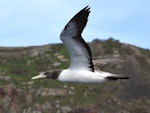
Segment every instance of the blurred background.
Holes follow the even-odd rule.
[[[150,53],[149,36],[150,2],[147,0],[142,1],[140,0],[125,1],[113,0],[114,1],[108,0],[103,1],[101,0],[78,0],[74,1],[60,0],[51,1],[45,0],[44,1],[40,0],[21,0],[23,1],[15,0],[6,0],[4,1],[0,0],[0,81],[0,113],[150,113]],[[54,80],[31,80],[31,78],[39,73],[47,70],[68,68],[70,57],[66,49],[59,39],[60,32],[69,20],[79,11],[87,5],[91,6],[91,11],[87,25],[83,33],[83,37],[88,43],[91,49],[93,57],[93,61],[96,69],[110,72],[115,74],[129,76],[130,80],[115,81],[107,83],[97,84],[62,83]]]

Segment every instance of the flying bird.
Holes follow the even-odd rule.
[[[90,8],[91,7],[87,6],[84,8],[75,15],[67,24],[62,31],[60,35],[60,39],[61,39],[63,43],[66,47],[70,54],[70,65],[68,69],[56,70],[51,70],[40,74],[36,76],[31,78],[32,79],[36,79],[43,78],[54,79],[62,82],[66,82],[85,83],[101,83],[101,82],[117,80],[122,79],[128,79],[128,77],[114,74],[111,73],[98,70],[94,70],[94,66],[92,60],[92,56],[91,51],[88,45],[84,40],[81,35],[83,30],[87,23],[89,14],[90,12]]]

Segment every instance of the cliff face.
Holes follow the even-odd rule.
[[[113,86],[109,83],[105,86],[106,90],[105,91],[110,93],[111,91],[110,97],[103,101],[103,104],[100,104],[98,111],[106,113],[110,112],[111,113],[112,111],[117,113],[119,112],[123,113],[130,112],[137,113],[144,112],[148,113],[150,109],[148,107],[150,104],[148,101],[150,100],[150,69],[149,71],[150,65],[150,51],[148,50],[141,49],[130,45],[125,44],[121,44],[117,41],[110,39],[112,40],[108,40],[104,43],[102,42],[94,42],[90,45],[93,51],[94,52],[94,48],[96,48],[97,47],[92,48],[92,46],[93,46],[97,45],[94,43],[97,43],[100,47],[100,44],[103,52],[103,54],[99,53],[100,57],[103,57],[102,59],[99,60],[103,61],[103,58],[107,61],[108,59],[108,63],[104,62],[107,63],[100,68],[103,69],[103,70],[122,75],[130,76],[130,80],[126,81],[121,81]],[[109,55],[107,56],[107,53],[105,53],[109,51]],[[107,48],[108,44],[110,46]],[[93,53],[96,55],[96,53],[98,52]],[[103,109],[101,109],[101,105]],[[107,58],[104,57],[109,57]],[[109,90],[112,89],[114,90]]]
[[[90,43],[89,44],[92,51],[95,69],[99,69],[113,73],[121,75],[129,76],[131,78],[128,80],[118,81],[106,83],[98,84],[85,84],[61,83],[56,81],[50,80],[39,80],[31,81],[30,78],[36,74],[41,71],[45,71],[50,69],[67,68],[69,64],[69,55],[65,47],[61,44],[48,45],[42,46],[32,47],[8,48],[0,47],[0,109],[0,113],[45,113],[86,113],[149,113],[150,111],[150,51],[126,44],[121,44],[118,40],[110,39],[105,41],[101,41],[97,39]]]

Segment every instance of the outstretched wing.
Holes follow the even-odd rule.
[[[94,67],[93,65],[91,52],[89,47],[82,37],[81,34],[83,30],[86,25],[88,18],[88,16],[90,12],[90,8],[87,6],[75,15],[68,23],[63,30],[60,36],[60,38],[63,42],[64,44],[67,48],[70,54],[71,58],[70,67],[68,68],[73,69],[77,69],[93,71],[94,73]]]

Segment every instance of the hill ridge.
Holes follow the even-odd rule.
[[[111,38],[104,41],[105,40],[94,39],[89,45],[91,49],[93,57],[93,61],[96,69],[102,70],[121,75],[125,75],[130,77],[130,80],[126,81],[121,81],[109,83],[100,84],[96,85],[89,85],[66,83],[61,83],[56,81],[50,80],[43,80],[31,81],[30,78],[40,72],[45,71],[51,69],[58,69],[67,68],[69,64],[69,55],[67,49],[61,44],[47,44],[49,45],[31,47],[11,48],[0,47],[0,100],[1,98],[0,107],[0,112],[5,113],[17,113],[15,112],[24,113],[31,113],[36,112],[43,113],[41,112],[48,113],[51,111],[51,113],[62,112],[67,113],[95,113],[99,112],[108,113],[116,112],[125,113],[149,113],[150,111],[149,107],[150,103],[150,51],[145,49],[140,48],[130,45],[121,43],[117,40]]]

